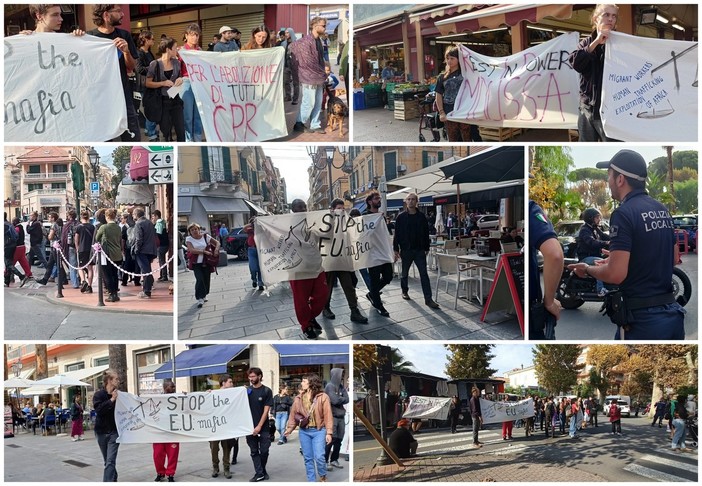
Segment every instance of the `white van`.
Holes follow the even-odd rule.
[[[603,405],[603,410],[606,416],[609,416],[609,407],[612,401],[616,401],[619,406],[621,410],[621,415],[628,417],[630,416],[631,401],[630,396],[622,395],[613,395],[609,396],[606,396],[605,401]]]

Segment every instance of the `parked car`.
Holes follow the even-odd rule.
[[[686,231],[688,236],[688,249],[693,252],[696,247],[696,236],[698,225],[698,215],[692,214],[685,215],[673,215],[672,218],[675,229],[680,229]],[[682,243],[679,250],[684,251]]]
[[[240,227],[231,229],[228,235],[227,235],[223,244],[224,249],[228,255],[236,255],[239,260],[248,260],[248,249],[246,241],[248,235],[244,232],[242,227]]]
[[[488,214],[479,217],[476,223],[479,229],[488,229],[499,230],[500,221],[499,220],[499,215],[493,214]]]

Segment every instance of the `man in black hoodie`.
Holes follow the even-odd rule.
[[[325,459],[328,464],[328,470],[334,467],[340,469],[344,467],[339,464],[338,460],[341,449],[341,444],[345,434],[345,420],[346,410],[343,406],[349,402],[349,396],[343,384],[344,373],[344,369],[340,368],[332,368],[331,373],[331,380],[326,386],[324,391],[328,395],[331,404],[334,426],[332,436],[332,442],[326,445]]]
[[[103,379],[103,388],[97,391],[93,397],[93,407],[96,412],[96,418],[94,432],[104,460],[103,482],[116,482],[118,478],[118,474],[116,468],[116,460],[119,447],[118,438],[118,433],[115,420],[115,404],[119,391],[120,380],[116,371],[109,369],[105,371]]]

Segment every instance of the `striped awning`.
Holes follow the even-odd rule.
[[[531,4],[522,5],[516,4],[504,4],[489,7],[452,18],[438,21],[434,23],[442,35],[454,34],[468,31],[475,32],[481,29],[492,29],[507,25],[512,27],[522,21],[536,23],[547,17],[553,17],[559,19],[567,19],[572,16],[573,4],[547,4],[543,5]]]
[[[444,5],[431,10],[410,15],[410,23],[432,19],[434,18],[452,15],[471,10],[477,6],[476,4],[455,4],[453,5]]]

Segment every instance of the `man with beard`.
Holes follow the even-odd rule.
[[[391,282],[393,278],[393,267],[392,263],[385,263],[368,269],[371,283],[370,292],[366,296],[370,301],[380,315],[385,317],[389,317],[389,313],[385,308],[381,300],[380,295],[382,288]],[[382,204],[382,200],[380,194],[376,191],[372,191],[366,198],[367,210],[362,214],[377,214]]]
[[[122,24],[124,15],[120,6],[112,4],[95,4],[93,8],[93,21],[97,28],[88,32],[88,34],[111,40],[118,50],[118,56],[121,78],[124,94],[124,100],[127,112],[128,130],[121,135],[121,141],[135,142],[141,140],[137,114],[134,105],[132,88],[127,73],[135,70],[138,51],[130,33],[125,30],[115,27]]]
[[[251,456],[255,469],[255,473],[249,482],[257,482],[269,479],[266,468],[271,442],[268,421],[270,408],[273,406],[273,395],[271,389],[262,384],[263,373],[261,369],[256,367],[251,367],[247,373],[250,382],[250,386],[247,390],[249,403],[254,427],[252,434],[245,437],[250,448]]]

